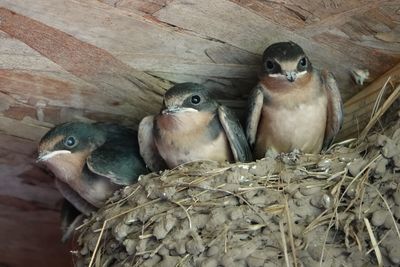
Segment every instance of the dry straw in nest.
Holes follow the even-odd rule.
[[[194,162],[158,174],[154,173],[140,177],[139,182],[116,193],[108,203],[81,226],[79,241],[81,262],[86,266],[251,266],[398,266],[400,262],[400,195],[399,191],[400,175],[400,131],[398,122],[382,134],[373,134],[364,140],[350,140],[334,146],[324,155],[307,155],[295,152],[250,163],[226,164],[211,162]],[[400,86],[393,93],[380,108],[376,108],[370,123],[362,137],[366,136],[371,127],[398,96]]]

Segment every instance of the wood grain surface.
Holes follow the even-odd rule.
[[[344,100],[348,101],[345,106],[345,122],[340,139],[356,136],[368,121],[376,95],[388,76],[399,76],[400,48],[400,0],[289,0],[285,1],[237,0],[0,0],[0,219],[0,266],[71,266],[69,247],[59,244],[59,224],[58,213],[60,197],[52,184],[52,180],[34,164],[36,142],[52,125],[72,120],[95,121],[112,121],[135,127],[143,116],[157,112],[160,107],[163,93],[174,83],[191,81],[201,83],[215,92],[221,100],[242,115],[247,94],[256,83],[263,50],[274,42],[291,40],[301,44],[315,67],[332,71],[336,76]],[[368,70],[370,75],[365,85],[356,85],[351,74],[354,69]]]

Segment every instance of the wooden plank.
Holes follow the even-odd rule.
[[[303,28],[296,31],[296,33],[306,37],[312,37],[323,33],[332,29],[337,28],[351,20],[352,20],[355,15],[359,15],[364,13],[371,9],[388,4],[393,1],[367,1],[351,1],[341,2],[344,4],[341,9],[329,15],[319,15],[318,19]]]
[[[370,79],[373,80],[381,75],[387,71],[399,62],[400,58],[400,54],[391,54],[388,52],[369,48],[364,45],[360,45],[360,42],[354,42],[349,40],[348,38],[330,33],[326,33],[316,36],[314,36],[314,40],[331,47],[336,50],[342,50],[346,52],[348,57],[353,64],[347,66],[347,71],[351,72],[353,68],[368,69],[370,74]]]
[[[254,71],[257,67],[254,54],[260,54],[267,44],[273,41],[292,39],[300,43],[310,53],[315,66],[328,69],[336,74],[345,100],[354,93],[350,88],[354,86],[347,69],[341,66],[361,65],[353,59],[349,60],[347,56],[348,51],[319,44],[287,31],[265,19],[229,1],[217,1],[210,4],[205,1],[144,1],[142,5],[151,5],[156,4],[157,8],[145,11],[154,15],[154,19],[144,16],[140,16],[136,9],[140,9],[138,1],[105,1],[111,5],[120,8],[113,8],[107,5],[103,5],[97,1],[88,1],[84,3],[59,1],[51,6],[44,0],[37,1],[33,4],[31,0],[22,5],[17,1],[4,1],[6,6],[14,10],[34,18],[74,36],[79,39],[102,48],[112,53],[116,58],[137,69],[154,73],[158,72],[175,74],[196,75],[208,77],[213,75],[218,78],[249,78],[254,75]],[[354,7],[355,3],[343,4],[332,10],[333,13],[341,12],[349,6]],[[234,63],[236,55],[242,53],[240,60],[250,58],[243,64],[224,65]],[[83,21],[76,18],[85,14],[93,14]],[[163,40],[163,46],[154,46],[154,40]],[[213,50],[220,51],[210,57],[208,52]],[[63,9],[63,16],[57,16],[61,5]],[[368,57],[365,51],[362,57]],[[225,55],[222,57],[216,58],[216,55]],[[215,26],[208,27],[210,23]]]
[[[3,22],[0,25],[0,29],[7,33],[11,36],[20,40],[51,60],[61,66],[69,72],[102,90],[107,95],[111,91],[122,99],[134,96],[142,100],[135,102],[138,110],[137,119],[141,118],[142,114],[140,114],[141,109],[148,109],[149,103],[160,102],[160,95],[169,85],[160,81],[147,74],[138,71],[121,62],[106,51],[72,37],[63,32],[21,15],[16,14],[7,9],[1,8],[0,13]],[[32,33],[27,36],[27,32]]]
[[[143,12],[149,14],[151,14],[159,10],[164,7],[167,3],[173,1],[171,0],[99,0],[99,1],[114,7],[116,7],[127,10],[132,11],[138,11]]]
[[[148,72],[158,77],[166,79],[175,83],[190,82],[194,82],[202,84],[208,88],[212,88],[213,93],[227,99],[242,99],[246,98],[249,90],[247,89],[254,87],[256,83],[257,79],[256,77],[245,79],[228,79],[213,77],[182,74],[159,72]]]
[[[377,79],[367,87],[346,102],[344,106],[345,117],[344,120],[344,127],[339,134],[337,139],[341,140],[353,137],[357,137],[357,134],[365,127],[369,120],[375,101],[378,97],[379,93],[389,77],[391,77],[391,81],[394,85],[400,83],[400,64],[398,64],[383,75]],[[391,85],[389,84],[386,93],[387,96],[390,90]],[[385,101],[382,99],[381,104]]]
[[[370,9],[362,15],[355,16],[350,20],[337,28],[347,35],[348,40],[345,47],[349,47],[353,44],[366,47],[373,49],[372,52],[381,51],[395,55],[399,55],[400,48],[396,40],[395,36],[400,36],[400,28],[396,22],[391,16],[390,12],[386,8],[394,9],[399,5],[391,1],[386,3],[385,3],[376,8]],[[385,38],[386,35],[390,38]]]
[[[0,162],[1,178],[0,196],[14,198],[20,201],[33,202],[39,206],[45,207],[50,210],[58,210],[58,203],[61,198],[60,193],[55,189],[53,178],[39,168],[35,161],[37,146],[37,141],[32,141],[0,133],[0,140],[1,158]]]
[[[305,17],[304,12],[304,7],[302,13],[295,10],[286,2],[265,1],[259,0],[229,0],[232,2],[243,7],[268,20],[274,23],[285,27],[292,30],[302,28],[306,25],[307,15],[311,14],[308,11]]]
[[[54,187],[52,178],[36,166],[34,160],[37,144],[34,142],[6,135],[0,133],[0,237],[0,265],[16,267],[29,266],[39,267],[44,266],[58,266],[62,267],[73,266],[70,252],[71,248],[70,244],[64,244],[60,243],[61,237],[59,213],[61,196]]]
[[[27,118],[20,121],[19,120],[11,119],[0,114],[0,133],[23,138],[29,140],[33,140],[37,141],[50,129],[46,127],[39,126],[37,125],[41,123],[39,121],[35,121]]]
[[[74,266],[70,252],[71,246],[59,242],[61,237],[59,227],[59,212],[42,210],[38,207],[31,207],[38,210],[26,210],[26,207],[12,207],[10,204],[11,200],[8,200],[6,205],[0,203],[0,234],[3,238],[0,242],[1,266],[20,267],[27,266],[38,267],[47,266],[70,267]],[[20,206],[25,204],[17,204],[14,200],[14,205]],[[1,198],[0,202],[5,201]]]
[[[8,118],[21,120],[26,117],[53,124],[77,119],[106,120],[119,122],[129,125],[136,125],[137,119],[132,118],[136,107],[129,103],[118,101],[118,98],[108,95],[99,92],[98,88],[69,73],[61,67],[40,54],[24,43],[10,36],[4,32],[0,31],[0,71],[0,111]],[[42,113],[41,118],[37,117]]]
[[[223,103],[232,106],[242,116],[246,96],[250,88],[257,82],[256,73],[260,65],[260,56],[265,47],[273,42],[292,40],[298,42],[310,56],[314,66],[335,72],[345,99],[353,95],[356,89],[349,72],[355,67],[369,70],[372,78],[378,77],[399,62],[398,36],[400,29],[396,23],[400,19],[397,13],[398,0],[387,1],[353,0],[346,1],[330,0],[315,1],[209,0],[88,0],[84,1],[48,0],[0,0],[0,131],[0,235],[0,265],[15,266],[67,266],[69,262],[68,248],[59,244],[58,204],[60,197],[52,184],[52,179],[36,166],[34,162],[37,141],[55,123],[72,120],[107,120],[135,126],[144,115],[157,112],[161,103],[161,96],[172,82],[196,81],[214,90]],[[372,105],[388,74],[398,78],[400,65],[397,66],[345,103],[346,116],[341,138],[357,134],[369,120]]]
[[[214,63],[205,52],[206,49],[227,49],[226,58],[229,58],[231,46],[217,41],[205,38],[196,33],[178,29],[141,16],[136,13],[117,9],[93,0],[83,2],[56,0],[50,5],[47,0],[8,1],[2,0],[2,4],[9,9],[39,21],[47,25],[60,30],[74,37],[79,40],[110,52],[117,59],[139,70],[143,70],[140,63],[145,63],[150,60],[155,69],[158,65],[157,57],[161,65],[165,60],[172,68],[175,62],[182,64],[209,63]],[[63,15],[59,17],[60,7],[63,11]],[[225,63],[232,63],[232,60],[228,59]],[[85,16],[85,20],[79,19]],[[249,53],[242,50],[242,53]]]
[[[399,78],[400,72],[400,64],[397,64],[391,69],[385,73],[377,79],[370,85],[359,93],[350,99],[346,102],[346,106],[355,105],[356,103],[361,101],[362,99],[371,98],[378,93],[386,81],[387,81],[388,77],[392,77],[393,81],[397,81],[400,77]]]
[[[276,25],[233,3],[228,1],[215,1],[175,0],[159,11],[153,14],[159,20],[221,41],[228,43],[245,50],[261,55],[267,44],[281,40],[287,40],[292,37],[289,32],[281,29]]]
[[[248,9],[278,25],[283,26],[290,29],[304,37],[310,37],[327,31],[345,23],[357,14],[361,14],[374,7],[385,4],[386,1],[355,0],[347,1],[312,1],[308,0],[292,1],[273,1],[251,0],[231,0],[231,1]]]
[[[135,104],[121,99],[117,91],[117,95],[112,91],[107,94],[103,93],[99,94],[99,89],[86,83],[78,82],[58,76],[57,78],[49,77],[48,73],[36,72],[25,72],[5,70],[0,70],[0,90],[10,98],[11,98],[13,103],[33,108],[38,112],[42,109],[44,113],[42,120],[56,123],[56,121],[48,120],[46,116],[47,111],[51,114],[56,107],[60,115],[63,109],[80,110],[82,116],[86,111],[118,115],[118,116],[130,118],[134,121],[135,110],[137,109]],[[60,116],[58,122],[64,121]],[[39,119],[35,116],[34,118]]]
[[[0,50],[0,79],[0,91],[5,97],[0,103],[3,126],[12,125],[8,133],[17,134],[16,125],[49,123],[45,127],[70,119],[112,120],[135,126],[144,115],[158,111],[162,95],[170,82],[198,81],[213,89],[228,100],[243,99],[257,80],[255,75],[260,63],[260,55],[266,46],[272,42],[291,39],[299,43],[310,56],[314,66],[332,71],[337,77],[344,99],[348,99],[356,90],[350,75],[352,67],[369,68],[372,79],[397,63],[399,59],[394,50],[380,51],[369,47],[371,40],[351,40],[340,29],[328,30],[334,23],[321,27],[328,31],[309,39],[277,24],[273,17],[282,13],[310,24],[319,24],[306,14],[317,14],[317,17],[349,16],[351,22],[356,18],[362,18],[362,24],[368,19],[362,14],[365,7],[373,8],[376,3],[359,1],[338,2],[334,1],[313,2],[309,6],[310,1],[265,3],[261,1],[237,1],[151,0],[141,1],[131,0],[121,1],[103,0],[73,1],[55,0],[51,3],[47,0],[30,0],[22,1],[0,0],[2,20],[0,27],[0,38],[6,40]],[[382,13],[373,17],[378,28],[389,23],[381,15],[388,11],[381,6]],[[395,1],[384,1],[385,5],[391,5]],[[35,130],[33,126],[27,125],[27,129]],[[375,14],[374,9],[367,14]],[[41,134],[32,134],[36,138]],[[382,42],[374,37],[376,42]]]
[[[0,37],[5,45],[0,48],[0,58],[4,59],[0,66],[0,92],[12,98],[12,103],[4,102],[3,115],[12,120],[2,121],[3,125],[25,124],[15,122],[24,118],[32,118],[31,122],[47,122],[54,124],[74,119],[109,120],[132,126],[137,125],[140,119],[147,114],[158,112],[161,102],[161,96],[170,85],[164,78],[179,75],[186,75],[204,81],[205,86],[214,86],[220,91],[225,91],[230,95],[233,89],[239,88],[234,95],[248,91],[251,87],[250,83],[236,82],[239,78],[254,79],[260,56],[221,42],[201,37],[196,34],[178,32],[172,27],[151,21],[135,13],[122,12],[95,1],[88,1],[84,3],[58,0],[50,6],[47,0],[22,2],[1,0],[2,5],[13,10],[1,9]],[[225,79],[227,85],[221,86],[217,82],[210,83],[209,80]],[[160,79],[137,70],[153,73],[164,73]],[[7,132],[14,135],[19,133],[12,126]],[[234,86],[229,86],[229,79],[235,82]],[[27,132],[19,135],[25,137],[31,135]],[[58,15],[61,7],[63,9],[62,16]],[[247,88],[238,87],[247,83]],[[41,134],[31,134],[35,138]],[[23,16],[28,15],[36,20]],[[78,19],[85,16],[85,20]],[[161,39],[163,44],[159,45]]]
[[[175,0],[159,11],[153,14],[159,20],[176,26],[190,30],[233,45],[256,54],[261,54],[268,45],[274,42],[292,40],[300,44],[309,55],[314,66],[332,71],[337,78],[344,98],[346,99],[354,93],[353,89],[354,85],[348,70],[342,66],[351,66],[355,63],[347,54],[339,49],[334,49],[326,44],[322,44],[311,39],[307,39],[290,31],[286,30],[255,14],[228,1],[215,1]],[[362,68],[369,66],[360,62]],[[364,56],[370,56],[366,52]],[[208,26],[213,24],[213,28]]]
[[[0,30],[0,41],[2,45],[0,47],[0,69],[25,70],[30,70],[47,72],[68,73],[56,64],[48,59],[44,57],[24,43],[10,36],[6,33]]]

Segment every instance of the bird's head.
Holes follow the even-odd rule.
[[[309,59],[306,55],[303,50],[300,46],[293,42],[280,42],[271,45],[264,51],[263,56],[263,71],[268,77],[277,79],[286,80],[292,83],[298,79],[306,75],[312,71],[312,65]]]
[[[163,107],[161,113],[164,114],[178,115],[180,113],[189,113],[208,112],[212,113],[216,111],[219,105],[217,101],[213,98],[205,87],[199,84],[193,83],[181,83],[175,85],[166,92],[164,96]]]
[[[45,165],[59,178],[66,180],[72,176],[78,175],[82,170],[88,156],[93,150],[105,141],[105,136],[95,125],[81,122],[71,122],[59,125],[48,131],[42,138],[39,143],[38,150],[38,154],[37,162]]]

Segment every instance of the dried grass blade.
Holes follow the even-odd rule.
[[[400,95],[400,86],[399,84],[396,88],[390,95],[383,104],[375,113],[370,120],[367,125],[361,133],[359,139],[360,140],[364,140],[371,129],[379,119],[389,108]]]
[[[371,243],[374,249],[376,257],[378,262],[378,266],[380,267],[383,266],[382,260],[382,256],[380,250],[373,232],[369,221],[367,218],[364,218],[364,220],[369,236],[371,240]]]
[[[290,266],[289,258],[287,250],[287,245],[285,236],[285,232],[282,220],[280,220],[279,225],[281,234],[283,250],[284,252],[285,262],[287,267],[291,267]]]

